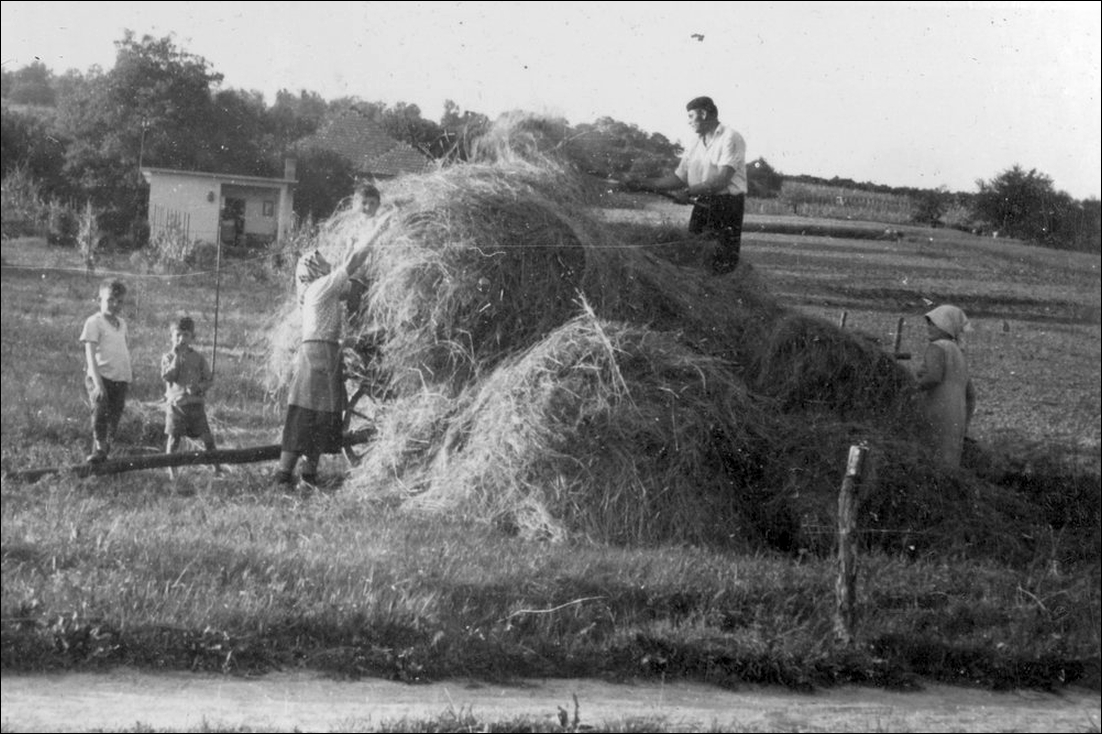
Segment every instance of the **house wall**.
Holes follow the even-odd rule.
[[[143,175],[149,184],[149,221],[151,238],[177,230],[190,241],[217,242],[240,245],[279,239],[290,231],[294,192],[294,163],[288,160],[285,179],[256,179],[252,177],[198,173],[160,169],[143,169]],[[227,217],[227,200],[235,200],[241,203],[241,218]]]
[[[275,239],[278,231],[278,221],[280,198],[280,188],[272,187],[230,185],[222,185],[222,198],[223,206],[226,198],[236,198],[245,201],[245,234],[267,237]]]
[[[149,209],[150,236],[154,237],[169,228],[178,228],[185,231],[189,240],[196,241],[217,242],[221,202],[218,181],[192,177],[163,172],[159,172],[150,180]]]

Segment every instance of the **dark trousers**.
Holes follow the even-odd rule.
[[[700,196],[692,211],[689,226],[690,234],[700,234],[706,232],[714,232],[717,238],[717,246],[713,257],[712,270],[717,275],[729,272],[736,268],[739,258],[745,203],[745,195],[720,194]]]
[[[108,446],[114,438],[123,413],[128,390],[129,383],[102,379],[104,389],[98,400],[91,400],[91,389],[94,384],[91,377],[87,377],[86,381],[92,406],[91,417],[93,436],[97,445]]]

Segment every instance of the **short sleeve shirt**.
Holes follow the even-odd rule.
[[[745,194],[747,190],[746,157],[746,145],[742,136],[734,130],[720,123],[708,138],[698,136],[692,145],[683,157],[675,173],[677,177],[690,186],[702,183],[718,173],[721,167],[728,166],[734,169],[734,174],[729,182],[725,194]]]
[[[132,382],[131,360],[128,345],[128,333],[126,320],[118,316],[118,326],[112,325],[101,311],[86,319],[79,341],[95,345],[95,360],[100,376],[106,379],[118,382]]]

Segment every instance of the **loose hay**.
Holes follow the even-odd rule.
[[[709,542],[750,549],[761,542],[756,530],[746,519],[746,494],[759,472],[762,437],[754,434],[766,420],[762,409],[725,364],[715,358],[691,352],[672,335],[619,323],[601,322],[590,312],[573,319],[518,356],[505,362],[459,398],[460,408],[448,417],[447,429],[432,436],[418,458],[384,459],[378,454],[408,450],[409,444],[382,432],[375,462],[406,469],[392,478],[412,490],[406,507],[484,520],[527,537],[561,538],[577,535],[614,543]],[[426,434],[425,421],[439,426],[440,412],[429,411],[415,434]],[[377,475],[361,487],[379,486]],[[396,427],[408,435],[409,424]]]
[[[527,348],[576,313],[575,300],[580,293],[595,293],[601,307],[616,299],[616,290],[604,286],[618,279],[621,263],[601,247],[603,234],[595,222],[573,208],[558,171],[521,163],[498,166],[471,164],[453,167],[429,176],[408,179],[393,192],[401,208],[400,223],[369,259],[368,274],[372,285],[367,305],[375,325],[387,335],[382,349],[384,370],[390,375],[395,389],[404,393],[430,383],[458,389],[516,351]]]
[[[890,418],[893,422],[916,425],[918,413],[912,377],[892,356],[821,319],[791,312],[778,319],[756,351],[753,366],[753,386],[762,393],[777,398],[785,411],[807,410],[829,412],[844,419],[873,417],[883,421]]]

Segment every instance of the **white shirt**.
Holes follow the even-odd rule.
[[[717,174],[722,166],[731,166],[735,172],[723,193],[734,194],[745,194],[747,190],[746,157],[746,145],[742,135],[721,123],[708,136],[698,136],[692,145],[682,158],[674,174],[689,186],[702,183]]]
[[[128,342],[127,324],[123,318],[117,316],[118,326],[113,326],[101,311],[86,319],[79,341],[95,345],[95,360],[97,369],[101,377],[118,382],[131,382],[133,377]]]

